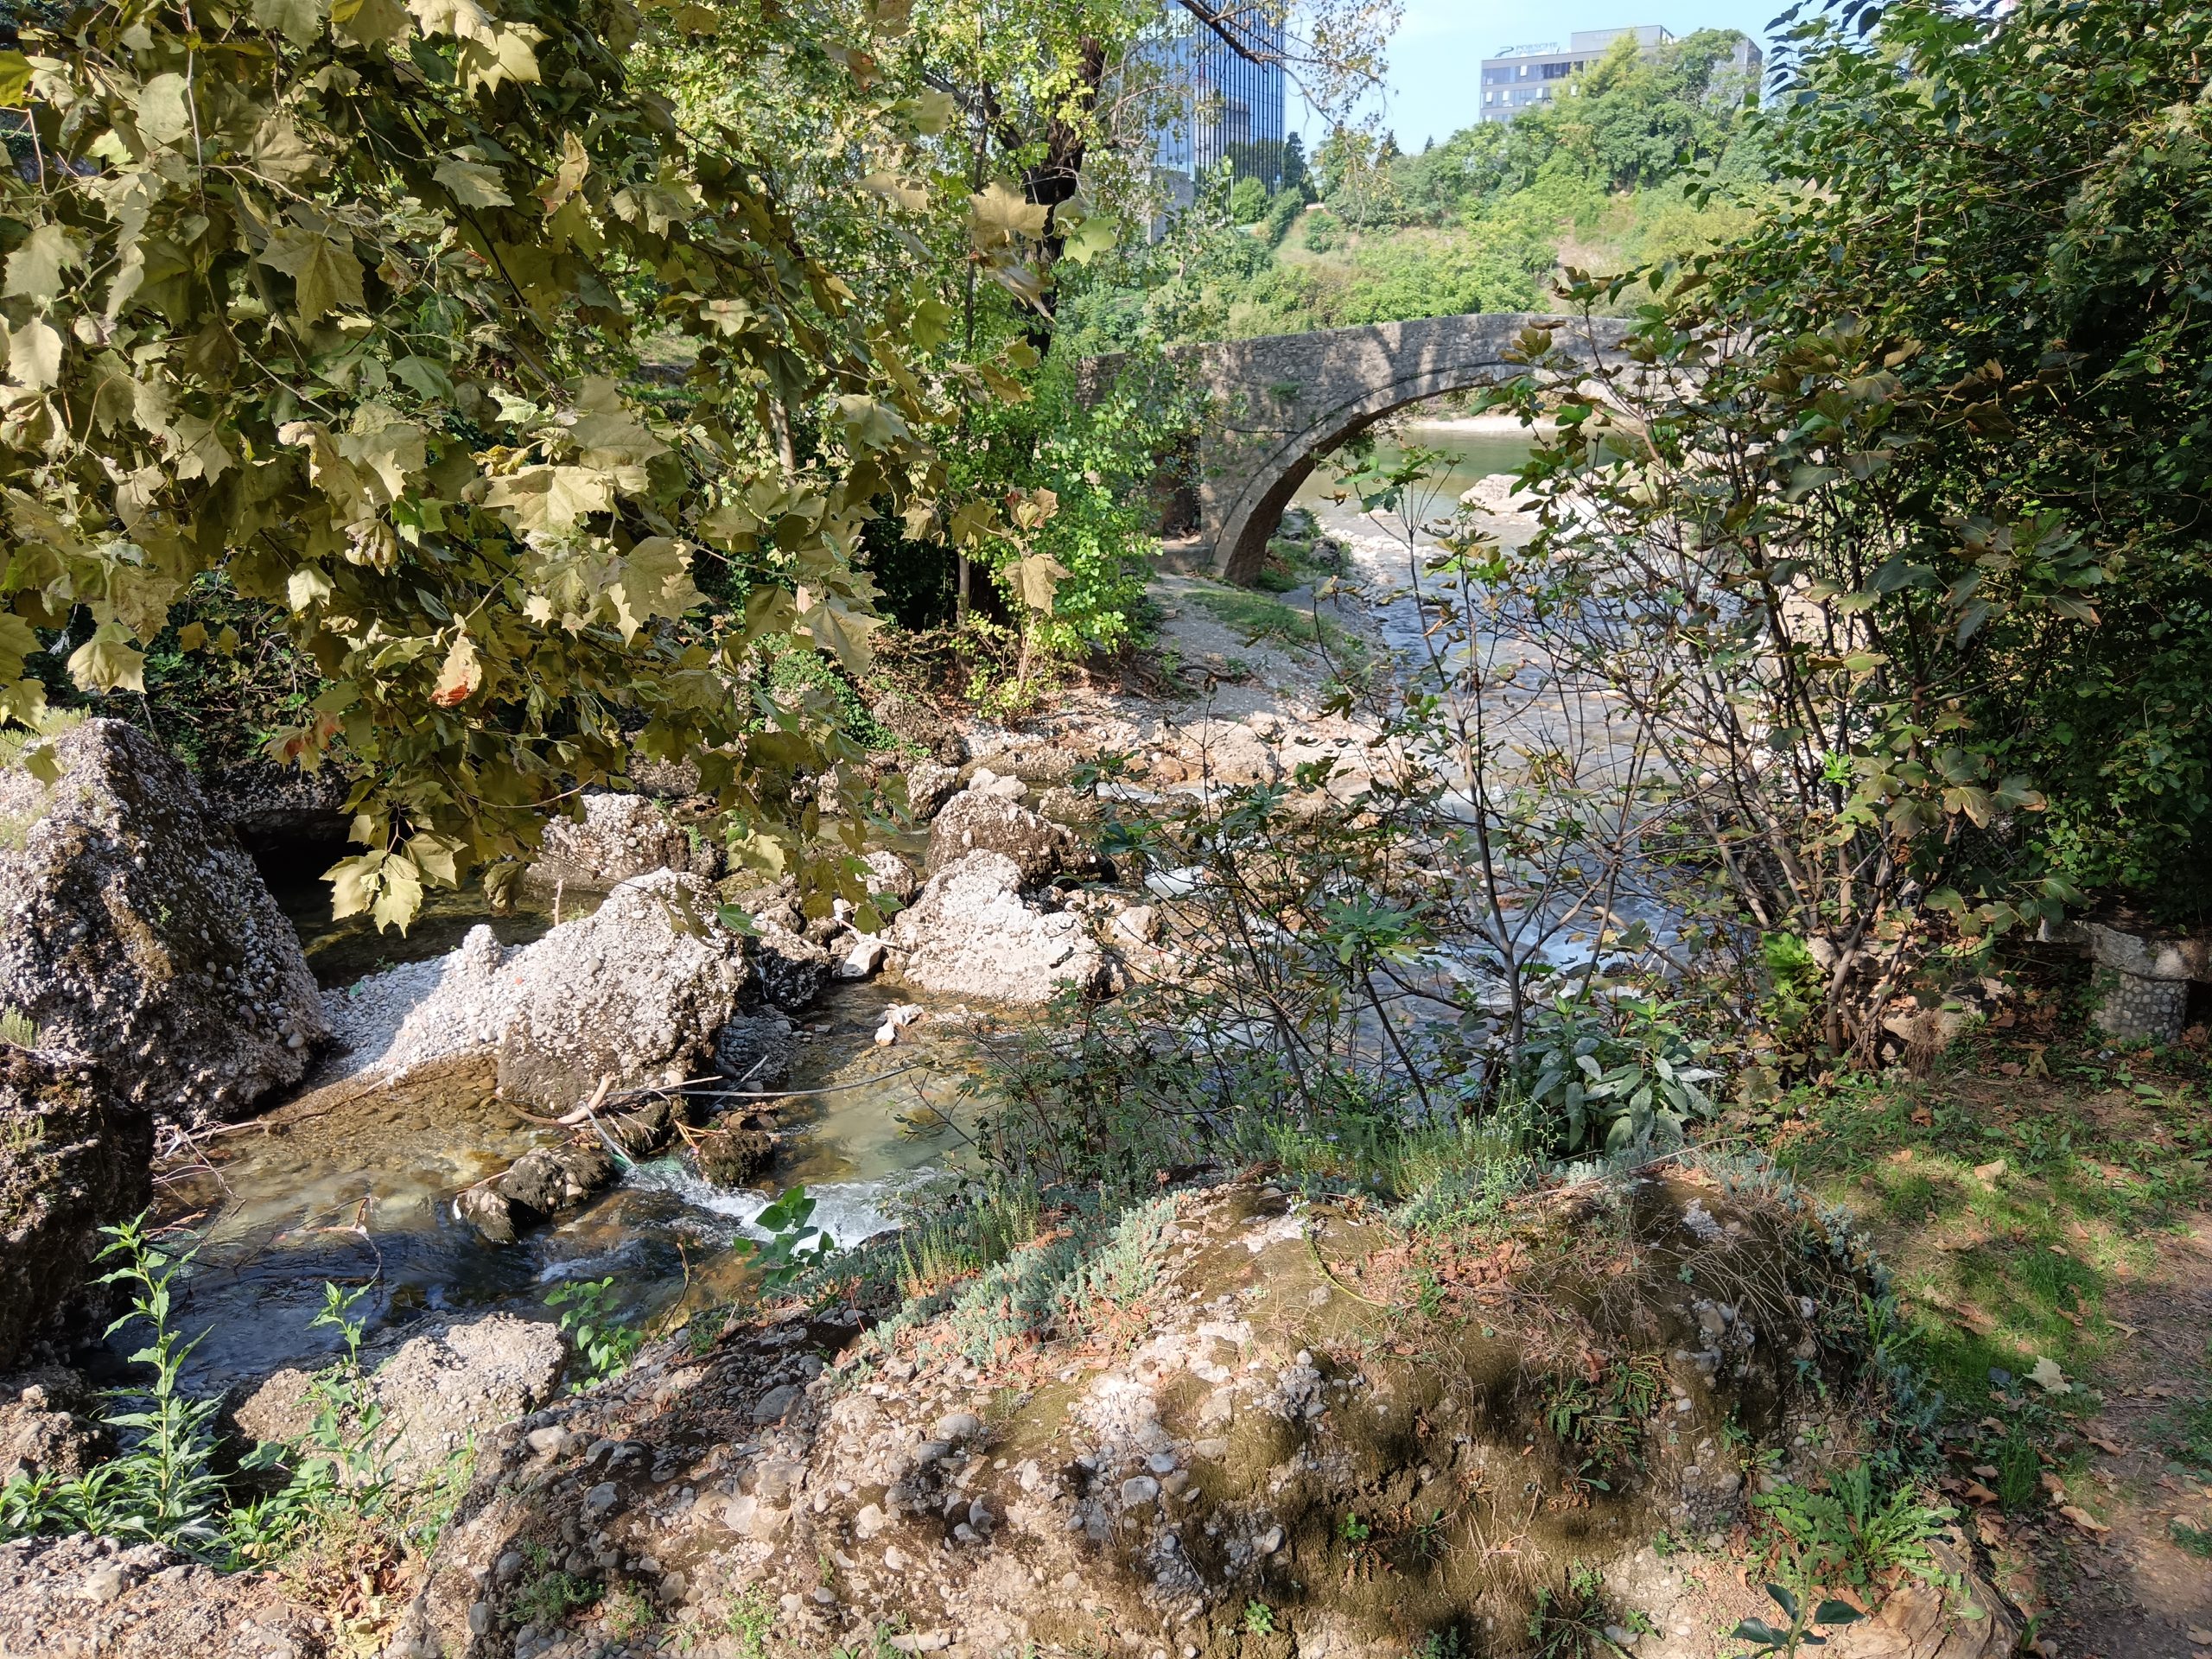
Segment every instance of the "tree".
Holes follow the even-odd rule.
[[[772,868],[822,858],[812,813],[793,804],[794,777],[857,757],[749,682],[758,652],[789,635],[856,666],[865,661],[869,586],[849,551],[880,499],[925,511],[939,474],[920,433],[945,410],[909,367],[907,341],[942,340],[950,317],[928,296],[869,310],[807,250],[742,133],[686,130],[624,65],[645,24],[627,0],[259,1],[246,13],[86,8],[0,59],[0,100],[26,108],[31,166],[0,184],[8,375],[0,388],[0,497],[6,505],[0,705],[24,760],[37,766],[45,688],[27,659],[66,650],[69,677],[88,694],[137,688],[146,650],[188,588],[211,582],[269,607],[328,682],[306,721],[276,741],[280,758],[347,767],[358,855],[334,870],[339,907],[404,925],[426,881],[449,883],[533,846],[542,815],[641,757],[693,759],[731,817],[737,850]],[[884,155],[909,153],[921,112],[869,96],[871,53],[899,32],[888,10],[836,53]],[[696,353],[678,399],[658,410],[626,393],[619,380],[646,331],[678,334]],[[823,435],[810,466],[791,467],[788,419],[804,406]],[[761,52],[810,48],[804,19],[753,34]],[[685,28],[720,28],[717,14],[691,8]]]
[[[1537,467],[1554,505],[1515,578],[1553,617],[1559,663],[1599,677],[1663,738],[1681,817],[1681,859],[1726,894],[1722,934],[1763,931],[1776,976],[1810,978],[1813,1037],[1832,1052],[1872,1046],[1892,997],[1941,994],[2005,931],[2060,916],[2094,885],[2192,920],[2205,913],[2212,771],[2205,664],[2212,641],[2212,545],[2202,520],[2212,416],[2212,338],[2196,296],[2212,196],[2212,121],[2205,100],[2212,16],[2184,0],[2039,0],[1965,10],[1942,0],[1840,1],[1799,29],[1785,66],[1797,86],[1758,127],[1789,192],[1742,240],[1677,272],[1663,268],[1579,292],[1592,305],[1653,294],[1605,388],[1567,392]],[[1517,392],[1531,417],[1544,405],[1533,382]]]
[[[1285,142],[1280,189],[1295,194],[1306,202],[1316,199],[1306,162],[1302,135],[1294,130]]]

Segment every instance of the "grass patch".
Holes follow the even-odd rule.
[[[2177,1056],[2161,1071],[2145,1058],[2116,1061],[2012,1046],[1994,1033],[1928,1077],[1858,1076],[1801,1089],[1785,1103],[1775,1155],[1804,1185],[1859,1213],[1881,1238],[1910,1306],[1924,1363],[1961,1410],[2006,1385],[1992,1373],[2024,1376],[2039,1356],[2053,1359],[2070,1376],[2094,1367],[2118,1335],[2105,1310],[2114,1278],[2150,1261],[2149,1235],[2174,1228],[2181,1213],[2202,1201],[2212,1141],[2201,1069],[2190,1056]]]
[[[1264,594],[1239,589],[1195,589],[1192,596],[1213,616],[1250,644],[1266,640],[1301,651],[1320,646],[1333,655],[1356,656],[1361,653],[1357,642],[1339,626]]]

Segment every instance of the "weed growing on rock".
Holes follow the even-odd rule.
[[[1791,1482],[1751,1499],[1753,1505],[1770,1519],[1787,1553],[1802,1562],[1808,1582],[1845,1582],[1864,1587],[1882,1574],[1901,1570],[1935,1583],[1943,1576],[1927,1545],[1940,1535],[1955,1512],[1947,1506],[1927,1504],[1910,1483],[1883,1488],[1871,1463],[1862,1460],[1849,1465],[1829,1476],[1826,1492]]]
[[[1157,1278],[1158,1253],[1175,1214],[1175,1199],[1170,1194],[1132,1208],[1107,1224],[1096,1216],[1073,1216],[1058,1230],[1021,1247],[963,1285],[914,1300],[865,1338],[866,1351],[889,1354],[905,1334],[943,1319],[931,1333],[928,1357],[955,1353],[976,1364],[994,1363],[1057,1332],[1072,1333],[1094,1329],[1110,1315],[1135,1305]]]
[[[0,1012],[0,1042],[27,1049],[35,1049],[43,1046],[43,1035],[37,1023],[21,1009],[11,1006]]]
[[[579,1393],[622,1375],[645,1338],[642,1330],[618,1323],[612,1276],[594,1281],[574,1281],[556,1287],[545,1299],[546,1307],[558,1311],[560,1331],[569,1338],[582,1370],[569,1383],[570,1393]]]
[[[557,1626],[572,1612],[596,1603],[601,1594],[598,1582],[556,1567],[552,1552],[544,1544],[533,1541],[524,1544],[523,1552],[531,1576],[524,1580],[512,1605],[512,1615],[521,1624],[533,1624],[543,1630]]]
[[[1608,1633],[1610,1629],[1624,1629],[1640,1635],[1649,1629],[1649,1621],[1635,1613],[1617,1624],[1607,1609],[1599,1572],[1595,1567],[1580,1561],[1571,1564],[1558,1586],[1539,1586],[1529,1619],[1528,1632],[1533,1652],[1542,1659],[1586,1659],[1586,1656],[1624,1655],[1628,1651]]]

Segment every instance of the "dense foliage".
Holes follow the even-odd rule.
[[[146,652],[187,583],[217,572],[238,597],[273,607],[328,684],[280,749],[311,765],[337,743],[356,779],[356,837],[370,849],[337,871],[340,906],[404,923],[422,887],[527,847],[547,806],[643,755],[696,754],[774,862],[775,779],[811,752],[797,715],[746,692],[747,659],[766,636],[792,631],[859,661],[869,587],[849,558],[861,522],[932,485],[932,459],[912,433],[940,412],[907,365],[906,340],[926,326],[909,306],[861,310],[842,279],[812,258],[736,132],[684,130],[623,65],[645,21],[620,0],[524,0],[496,15],[479,3],[264,0],[245,13],[85,8],[0,64],[30,111],[28,164],[4,181],[8,372],[0,431],[9,551],[0,631],[7,715],[35,725],[44,688],[24,659],[51,645],[86,692],[140,686]],[[647,330],[682,336],[692,357],[680,405],[656,411],[618,383]],[[825,440],[804,474],[780,465],[772,435],[800,403],[819,410]],[[925,116],[849,74],[887,146],[912,143]],[[182,650],[223,646],[188,626]]]
[[[1745,101],[1755,92],[1730,60],[1739,36],[1726,31],[1706,31],[1642,54],[1625,38],[1583,74],[1561,84],[1566,95],[1508,124],[1477,124],[1416,156],[1352,128],[1332,136],[1317,155],[1319,207],[1306,213],[1303,185],[1285,185],[1272,202],[1249,176],[1205,203],[1181,236],[1103,264],[1077,304],[1085,347],[1125,348],[1143,338],[1236,338],[1471,311],[1539,309],[1549,302],[1560,263],[1609,270],[1693,254],[1748,227],[1746,200],[1694,195],[1692,181],[1754,188],[1764,175],[1760,141],[1745,119]]]
[[[2150,10],[2099,0],[2031,0],[2006,12],[1897,0],[1862,39],[1868,7],[1842,0],[1797,34],[1799,95],[1758,126],[1780,174],[1802,181],[1739,242],[1679,281],[1654,271],[1627,361],[1559,406],[1560,433],[1529,471],[1548,499],[1544,535],[1492,576],[1541,605],[1562,658],[1608,683],[1667,751],[1688,863],[1714,876],[1732,919],[1766,931],[1778,993],[1817,1005],[1805,1028],[1831,1048],[1873,1043],[1892,998],[1940,995],[1996,936],[2076,905],[2094,886],[2190,913],[2204,905],[2207,741],[2201,723],[2208,569],[2201,518],[2208,363],[2197,270],[2209,187],[2202,95],[2212,17],[2177,1]],[[1554,398],[1529,383],[1518,392],[1531,419]],[[1627,282],[1582,292],[1592,304],[1630,294]]]

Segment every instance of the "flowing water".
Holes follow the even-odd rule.
[[[627,1313],[664,1323],[743,1290],[747,1268],[733,1247],[780,1187],[802,1181],[818,1202],[813,1220],[845,1245],[882,1230],[897,1192],[945,1163],[957,1149],[969,1065],[952,1017],[933,1010],[895,1047],[878,1048],[873,1036],[894,997],[876,985],[834,982],[801,1026],[802,1046],[777,1118],[784,1141],[768,1187],[717,1188],[675,1154],[639,1164],[595,1200],[504,1249],[487,1244],[453,1217],[453,1195],[563,1132],[524,1121],[495,1096],[489,1058],[448,1061],[394,1085],[356,1079],[314,1090],[261,1117],[204,1140],[204,1162],[167,1171],[157,1209],[162,1220],[192,1222],[203,1238],[181,1307],[181,1328],[205,1334],[188,1372],[193,1387],[217,1389],[287,1365],[323,1363],[337,1346],[334,1332],[309,1328],[327,1282],[367,1290],[355,1308],[376,1336],[435,1313],[540,1310],[548,1290],[563,1279],[612,1277]],[[535,938],[552,923],[549,908],[490,919],[463,894],[449,895],[403,939],[330,918],[327,897],[280,872],[275,883],[327,983],[452,948],[467,928],[488,919],[507,944]],[[115,1338],[126,1353],[137,1332]]]
[[[439,1312],[537,1311],[559,1281],[612,1276],[626,1312],[654,1323],[741,1292],[747,1268],[734,1245],[780,1186],[802,1181],[818,1203],[814,1219],[849,1245],[885,1227],[898,1193],[957,1156],[972,1065],[950,1011],[935,1010],[896,1047],[877,1048],[873,1037],[893,995],[874,984],[834,983],[803,1026],[804,1041],[778,1118],[782,1139],[770,1185],[719,1188],[673,1154],[637,1166],[597,1199],[505,1249],[488,1245],[453,1217],[452,1196],[561,1132],[522,1119],[495,1096],[489,1059],[450,1062],[398,1084],[329,1085],[204,1141],[205,1162],[164,1174],[162,1218],[190,1221],[204,1234],[180,1313],[184,1330],[207,1332],[190,1363],[193,1386],[219,1389],[289,1364],[321,1363],[337,1346],[334,1332],[310,1329],[327,1281],[367,1290],[356,1307],[376,1334]],[[487,921],[504,944],[524,944],[555,925],[551,902],[527,899],[512,916],[486,917],[479,894],[433,893],[405,938],[333,916],[320,871],[343,852],[319,849],[271,861],[265,872],[326,987],[453,950],[468,928]],[[1401,652],[1417,646],[1425,617],[1409,584],[1405,552],[1351,504],[1333,503],[1325,467],[1299,497],[1351,553],[1379,606],[1385,639]],[[1530,449],[1526,434],[1413,423],[1376,441],[1386,465],[1414,443],[1452,455],[1430,510],[1440,513],[1481,476],[1518,469]],[[563,896],[562,918],[586,914],[594,895]]]

